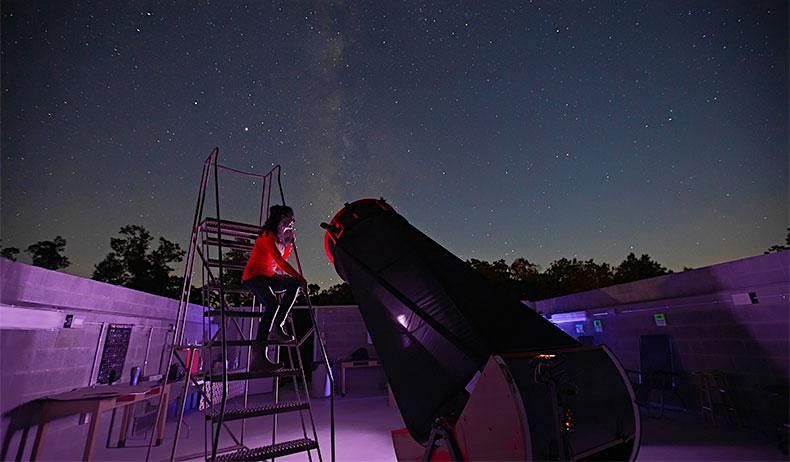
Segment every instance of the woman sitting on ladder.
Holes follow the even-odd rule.
[[[306,287],[307,283],[303,276],[287,262],[293,244],[295,240],[293,211],[290,207],[282,205],[270,206],[269,216],[263,227],[262,233],[256,240],[242,276],[243,283],[263,305],[264,309],[259,326],[250,370],[264,372],[277,370],[283,365],[271,362],[266,355],[266,345],[272,343],[285,343],[293,341],[294,337],[286,333],[283,326],[299,292],[300,287]],[[279,302],[276,293],[283,293]]]

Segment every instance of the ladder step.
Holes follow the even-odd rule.
[[[228,381],[248,380],[261,378],[282,377],[297,376],[301,373],[301,369],[287,369],[283,368],[272,372],[248,372],[228,373]],[[206,380],[213,382],[221,382],[223,378],[222,374],[213,374],[206,377]]]
[[[227,261],[222,261],[222,266],[224,270],[234,270],[243,271],[247,263],[239,263]],[[204,263],[210,267],[219,267],[220,263],[220,259],[209,259]]]
[[[258,340],[227,340],[226,342],[228,347],[248,346],[252,346],[256,344]],[[270,346],[277,346],[290,347],[297,346],[298,342],[296,339],[292,342],[268,342],[267,345]],[[217,341],[207,342],[204,346],[210,348],[214,348],[221,347],[221,342]]]
[[[224,284],[223,291],[226,293],[250,293],[249,289],[245,286],[240,284]],[[218,292],[220,288],[218,283],[207,283],[205,287],[209,290],[216,291]]]
[[[305,401],[288,401],[274,404],[270,404],[249,408],[234,409],[225,411],[224,421],[228,421],[283,413],[301,410],[308,409],[310,405]],[[206,419],[214,421],[219,420],[219,413],[206,414]]]
[[[226,342],[227,346],[231,347],[240,346],[253,346],[258,342],[255,340],[227,340]],[[217,347],[221,347],[221,341],[211,341],[204,344],[205,347],[212,348]]]
[[[256,448],[242,449],[235,452],[216,457],[216,462],[246,461],[257,461],[282,457],[288,455],[307,451],[318,448],[318,444],[314,441],[309,439],[299,439]]]
[[[261,317],[264,313],[259,311],[237,310],[225,309],[225,317],[245,317],[250,318]],[[209,317],[220,317],[223,311],[216,309],[204,311],[204,316]]]
[[[253,239],[259,235],[262,229],[261,227],[254,225],[226,220],[220,220],[219,222],[213,218],[206,218],[199,225],[201,229],[207,232],[216,234],[218,231],[222,236],[231,237],[239,237]]]
[[[250,251],[254,244],[248,241],[228,240],[224,239],[220,240],[216,238],[212,237],[208,237],[202,242],[207,245],[217,246],[221,244],[222,247],[225,248]]]
[[[199,349],[203,346],[200,344],[172,344],[173,348],[178,349],[186,349],[188,348]]]

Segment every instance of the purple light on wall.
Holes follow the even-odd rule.
[[[551,314],[550,321],[555,324],[577,322],[582,322],[587,321],[588,317],[586,311],[574,311],[576,312],[559,313]]]

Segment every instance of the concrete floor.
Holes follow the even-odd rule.
[[[643,441],[638,461],[668,460],[679,461],[729,461],[738,460],[761,461],[783,461],[788,459],[759,432],[707,430],[691,422],[665,420],[643,419]],[[386,396],[349,396],[335,398],[336,430],[336,461],[394,461],[395,457],[390,437],[390,430],[404,427],[398,411],[390,407]],[[101,426],[105,433],[99,435],[94,455],[96,461],[145,461],[147,441],[144,434],[131,435],[126,448],[105,448],[106,430],[109,426],[109,418],[105,416]],[[185,419],[188,425],[179,444],[178,456],[199,453],[198,460],[202,459],[203,444],[203,423],[201,413],[193,412]],[[313,404],[317,422],[323,459],[329,461],[329,399],[313,399]],[[245,442],[250,446],[260,446],[270,441],[271,417],[259,417],[248,422]],[[297,416],[280,417],[278,440],[301,438],[301,429]],[[161,461],[169,459],[175,423],[171,421],[168,425],[164,446],[153,449],[150,460]],[[290,461],[307,460],[305,454],[297,454],[277,460]],[[267,401],[271,399],[271,394],[256,396],[256,400]],[[231,427],[238,429],[240,422],[232,422]],[[230,445],[231,439],[224,436],[223,442]],[[61,456],[55,460],[70,460]],[[76,452],[73,460],[79,460]],[[45,451],[43,460],[48,460]]]

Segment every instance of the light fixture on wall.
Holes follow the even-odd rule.
[[[749,292],[747,293],[739,293],[731,294],[732,301],[734,305],[741,305],[756,304],[760,302],[757,296],[756,292]]]
[[[52,330],[64,328],[65,314],[60,311],[40,309],[34,309],[22,308],[10,305],[3,305],[0,305],[1,318],[0,319],[0,329],[5,330]]]
[[[555,324],[563,323],[578,322],[583,322],[588,320],[586,311],[574,311],[576,312],[557,313],[551,314],[550,321]]]

